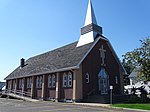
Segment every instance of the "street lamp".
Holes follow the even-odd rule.
[[[110,86],[110,104],[114,103],[113,102],[113,95],[112,97],[113,91],[113,86]]]

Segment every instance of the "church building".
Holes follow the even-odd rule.
[[[6,87],[8,90],[24,92],[28,92],[33,99],[37,99],[50,100],[54,99],[56,101],[62,101],[66,100],[77,101],[81,101],[86,99],[90,96],[99,95],[109,95],[110,86],[113,86],[113,95],[119,95],[123,94],[123,76],[126,72],[116,54],[109,40],[104,35],[103,37],[102,27],[98,26],[91,1],[89,0],[86,17],[84,26],[81,29],[81,34],[79,40],[70,44],[53,50],[30,58],[26,60],[22,59],[19,67],[17,68],[5,78],[6,82]]]

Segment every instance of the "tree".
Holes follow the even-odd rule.
[[[122,64],[126,71],[128,75],[132,73],[131,72],[133,71],[133,65],[132,67],[131,63],[127,62],[124,58],[122,61]]]
[[[128,65],[132,65],[133,68],[138,71],[140,75],[138,76],[139,80],[150,81],[150,39],[148,36],[146,39],[140,40],[141,44],[141,47],[139,48],[137,48],[130,52],[127,52],[124,56],[123,54],[123,58],[124,62],[128,64]]]

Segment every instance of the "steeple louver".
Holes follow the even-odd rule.
[[[84,28],[83,26],[81,29],[81,35],[77,45],[77,47],[93,42],[94,42],[95,39],[98,33],[99,34],[101,35],[102,33],[102,27],[98,26],[97,23],[95,15],[91,1],[92,0],[89,0],[87,11],[85,22]]]

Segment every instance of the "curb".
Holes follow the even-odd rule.
[[[120,110],[118,109],[123,110],[129,110],[133,111],[146,112],[150,112],[150,110],[136,109],[126,108],[118,107],[114,107],[109,104],[103,104],[89,103],[72,103],[75,105],[90,106],[97,107],[109,108],[116,109]]]

